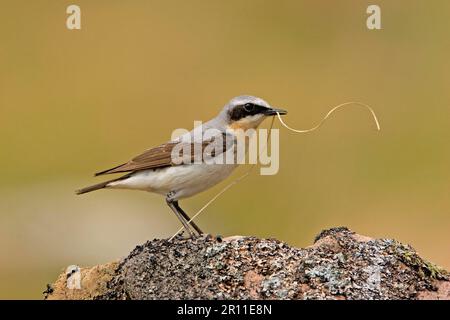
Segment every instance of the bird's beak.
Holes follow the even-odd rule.
[[[281,115],[286,115],[287,113],[287,111],[282,109],[272,108],[268,108],[264,113],[264,115],[268,116],[280,114]]]

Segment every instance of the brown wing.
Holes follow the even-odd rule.
[[[107,170],[95,173],[95,176],[115,173],[137,171],[149,169],[166,167],[175,165],[172,160],[172,149],[181,142],[170,142],[145,151],[128,162]],[[225,133],[223,136],[223,144],[221,150],[224,153],[230,146],[229,140],[226,139]],[[205,147],[216,141],[213,137],[212,139],[201,143],[202,154]],[[194,152],[196,149],[196,143],[191,143],[190,149],[191,151],[191,161],[195,158]],[[213,151],[211,156],[217,156]]]

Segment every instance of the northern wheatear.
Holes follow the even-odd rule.
[[[192,196],[213,186],[227,178],[236,167],[237,163],[232,164],[226,163],[207,163],[203,161],[190,163],[183,162],[179,163],[173,160],[173,150],[184,141],[189,141],[194,150],[199,147],[203,150],[216,140],[212,137],[206,141],[200,141],[195,137],[194,130],[178,138],[146,151],[127,162],[110,169],[96,173],[96,176],[100,175],[127,172],[124,176],[87,187],[76,191],[77,195],[104,188],[125,189],[133,189],[146,191],[164,195],[168,205],[176,215],[189,235],[193,236],[188,224],[190,217],[179,207],[178,200]],[[245,95],[233,98],[216,117],[202,125],[202,130],[215,130],[218,136],[228,142],[220,144],[220,152],[212,153],[212,157],[218,157],[220,153],[224,153],[235,147],[235,136],[243,130],[256,129],[266,117],[280,114],[285,115],[287,111],[273,108],[261,98]],[[200,234],[204,233],[192,220],[190,225]]]

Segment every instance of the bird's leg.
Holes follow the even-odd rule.
[[[192,232],[189,227],[187,223],[184,219],[184,218],[178,210],[174,203],[176,203],[177,202],[173,200],[168,196],[167,195],[166,201],[168,205],[176,215],[182,224],[184,228],[187,232],[190,238],[194,237],[193,236]]]
[[[203,234],[203,231],[196,225],[194,221],[191,221],[190,217],[185,213],[183,209],[179,206],[178,201],[174,201],[173,203],[175,207],[188,223],[195,229],[199,236]]]

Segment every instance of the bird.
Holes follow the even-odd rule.
[[[202,135],[196,135],[196,128],[189,132],[184,134],[177,138],[145,151],[128,161],[112,168],[95,173],[95,177],[109,174],[126,173],[125,175],[77,190],[76,194],[83,194],[102,189],[127,189],[147,191],[165,196],[166,203],[175,214],[190,238],[195,236],[188,225],[194,229],[199,237],[204,232],[193,222],[179,204],[179,200],[193,196],[210,188],[226,179],[239,164],[235,163],[207,163],[198,157],[192,150],[199,150],[204,151],[209,147],[212,151],[208,153],[213,160],[220,156],[224,157],[227,152],[236,153],[236,141],[239,135],[250,129],[256,130],[261,123],[268,117],[287,114],[286,110],[275,108],[261,98],[249,95],[241,95],[231,99],[221,110],[218,115],[201,126],[202,131],[210,130],[215,133],[206,140]],[[174,161],[174,150],[181,147],[190,147],[182,156],[192,161]]]

